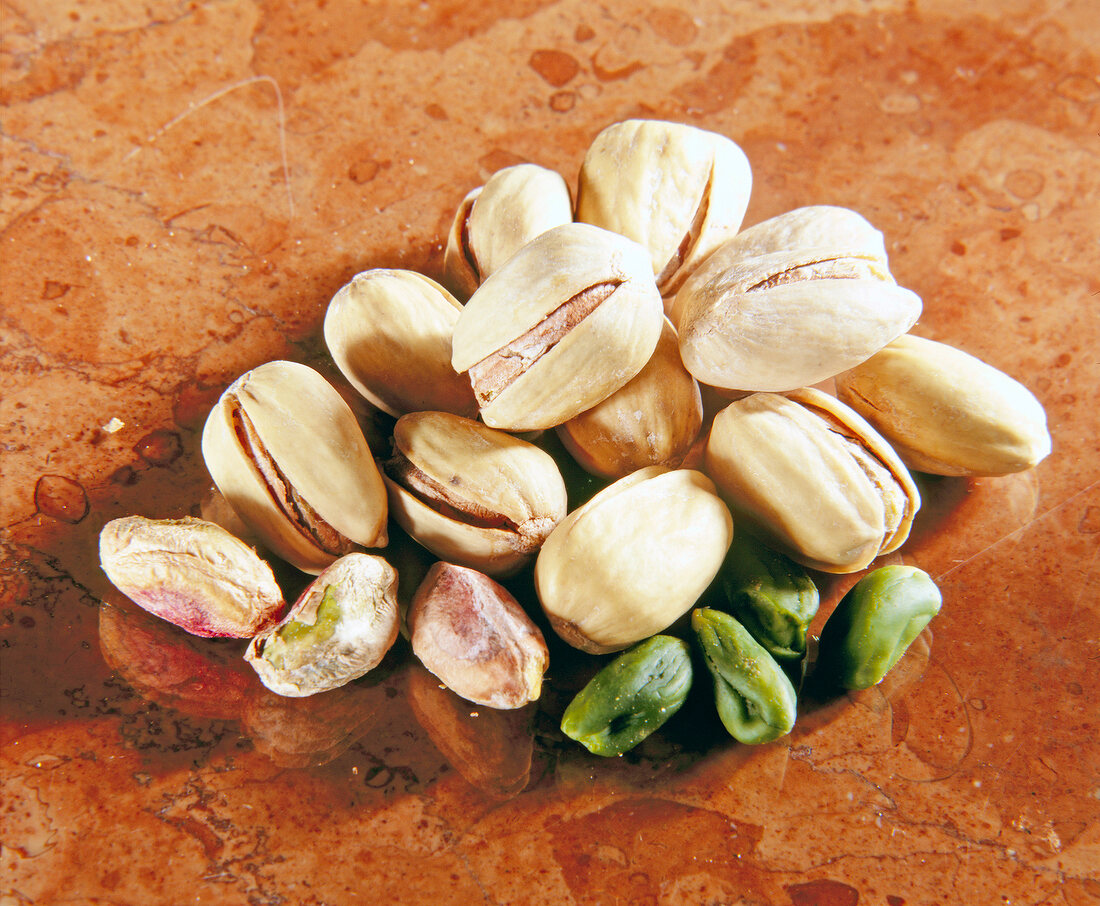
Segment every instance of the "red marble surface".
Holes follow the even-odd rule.
[[[1083,906],[1100,902],[1100,683],[1100,455],[1100,318],[1100,17],[1092,0],[669,2],[526,0],[476,2],[0,0],[0,343],[0,624],[0,703],[3,727],[0,896],[2,904],[691,903],[797,906],[948,903]],[[197,441],[206,410],[227,382],[252,365],[281,356],[328,367],[319,327],[329,297],[363,268],[405,265],[439,277],[446,226],[463,194],[500,166],[529,159],[574,178],[586,145],[601,127],[630,115],[676,119],[725,133],[747,150],[756,180],[746,224],[807,203],[853,206],[885,232],[895,276],[926,300],[918,333],[958,345],[1025,381],[1047,408],[1055,452],[1034,471],[1000,480],[921,479],[926,503],[902,558],[931,572],[944,590],[944,610],[884,687],[804,706],[796,731],[778,743],[751,749],[726,739],[704,705],[693,705],[627,758],[601,761],[560,737],[555,720],[579,680],[563,658],[539,707],[503,720],[475,718],[421,675],[401,647],[367,680],[303,703],[267,694],[239,658],[239,644],[190,639],[111,597],[94,553],[98,528],[115,515],[194,513],[208,484]]]

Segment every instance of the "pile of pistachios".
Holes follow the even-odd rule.
[[[965,352],[910,334],[923,302],[890,275],[883,235],[854,210],[806,206],[741,230],[753,180],[745,153],[727,137],[677,123],[631,119],[598,133],[581,164],[575,200],[561,175],[531,163],[504,168],[461,201],[448,237],[442,283],[411,271],[375,268],[356,275],[329,303],[322,330],[332,361],[363,400],[390,421],[388,451],[371,450],[355,412],[335,386],[307,365],[277,360],[252,369],[227,387],[205,422],[201,453],[229,515],[222,520],[128,517],[107,523],[100,537],[101,567],[117,588],[143,608],[197,635],[249,638],[245,656],[267,687],[284,696],[307,696],[351,682],[377,667],[403,631],[423,665],[458,695],[481,706],[513,710],[539,698],[549,659],[546,637],[504,583],[528,570],[546,624],[571,647],[611,658],[564,711],[562,731],[600,755],[622,754],[668,720],[690,693],[694,649],[712,676],[717,715],[734,738],[747,743],[767,742],[792,730],[818,592],[809,571],[855,574],[904,544],[921,500],[909,469],[954,476],[1002,475],[1032,467],[1051,451],[1044,410],[1023,385]],[[840,689],[879,683],[941,606],[940,593],[928,575],[913,566],[887,566],[867,572],[824,624],[815,671]],[[402,596],[396,559],[385,550],[394,525],[420,545],[433,563]],[[316,577],[288,610],[269,563],[274,557]],[[606,485],[571,510],[562,455]],[[704,412],[702,387],[723,403],[715,414]]]

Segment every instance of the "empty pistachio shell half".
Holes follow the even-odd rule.
[[[524,246],[482,284],[463,309],[453,334],[452,365],[457,372],[468,373],[485,423],[493,427],[518,431],[555,427],[606,398],[633,378],[650,359],[661,331],[664,311],[643,249],[633,241],[590,225],[570,223],[551,229]]]
[[[290,697],[303,697],[339,687],[365,674],[377,666],[396,639],[398,633],[397,574],[382,557],[352,552],[325,569],[306,589],[280,623],[253,638],[245,655],[265,686],[277,694]]]
[[[483,573],[441,561],[431,568],[415,595],[408,614],[412,649],[424,666],[455,693],[474,703],[500,709],[515,709],[539,698],[549,655],[542,634],[510,593]]]
[[[801,208],[750,228],[718,248],[681,287],[672,306],[672,318],[679,332],[680,350],[685,366],[700,382],[720,389],[784,391],[815,384],[862,362],[914,325],[923,307],[917,294],[898,286],[888,271],[882,235],[855,212],[829,207]]]
[[[662,294],[670,294],[695,267],[722,242],[737,233],[748,203],[752,181],[750,165],[742,150],[729,138],[684,124],[649,120],[628,120],[611,125],[598,134],[584,157],[579,177],[577,219],[620,233],[640,243],[650,255],[652,271]]]
[[[409,270],[373,269],[359,274],[335,294],[327,309],[324,322],[324,337],[331,355],[345,377],[371,403],[393,416],[426,409],[448,411],[472,417],[478,409],[467,377],[456,374],[450,364],[452,332],[462,306],[446,289],[428,278]]]
[[[485,185],[471,191],[459,207],[448,236],[444,259],[445,281],[460,298],[468,298],[478,286],[521,247],[548,229],[573,221],[572,201],[567,183],[557,172],[537,165],[526,163],[501,169],[492,175]]]
[[[499,576],[514,572],[533,556],[554,527],[566,514],[567,499],[565,484],[553,458],[535,445],[472,420],[441,412],[422,412],[403,416],[394,427],[393,456],[384,465],[392,516],[410,535],[440,558]]]
[[[605,488],[559,523],[538,553],[534,575],[537,594],[554,630],[572,646],[594,653],[614,652],[664,630],[690,609],[717,573],[734,535],[730,514],[707,477],[698,471],[651,466],[643,468]]]
[[[1023,471],[1034,466],[1051,452],[1051,440],[1043,407],[1026,387],[994,367],[950,345],[911,335],[903,335],[858,367],[836,377],[837,396],[858,412],[889,441],[905,463],[914,470],[949,476],[997,476]]]
[[[232,508],[270,550],[302,570],[316,574],[357,545],[376,548],[386,544],[387,502],[385,488],[358,423],[339,393],[317,372],[307,366],[286,361],[274,361],[247,372],[227,388],[209,414],[202,435],[202,452],[209,474]]]
[[[666,318],[656,350],[642,371],[624,386],[606,399],[559,426],[557,430],[563,444],[583,468],[594,474],[609,478],[620,478],[648,465],[680,466],[699,433],[704,415],[699,385],[682,365],[675,331]]]
[[[113,585],[137,605],[199,637],[250,637],[277,619],[286,603],[269,567],[253,550],[220,526],[196,518],[153,520],[137,515],[109,521],[99,534],[100,566]]]
[[[895,550],[905,541],[921,501],[911,475],[887,443],[863,418],[833,397],[811,388],[784,394],[756,393],[731,403],[716,416],[705,449],[706,468],[736,516],[747,521],[772,544],[801,564],[832,573],[854,572],[867,566],[877,555]]]

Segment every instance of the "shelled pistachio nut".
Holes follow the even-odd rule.
[[[581,743],[592,753],[603,756],[617,756],[633,748],[670,719],[681,708],[693,683],[690,648],[684,640],[659,634],[638,644],[605,666],[570,702],[562,717],[561,730],[567,736]]]
[[[704,416],[700,388],[681,362],[675,330],[666,318],[656,349],[646,365],[631,381],[603,401],[559,426],[557,430],[563,444],[582,467],[594,474],[609,478],[620,478],[648,465],[679,466],[699,434]]]
[[[751,192],[752,176],[748,160],[740,148],[727,137],[684,124],[638,119],[615,123],[598,134],[586,153],[579,175],[577,219],[626,235],[645,247],[651,259],[652,272],[663,295],[673,293],[686,276],[725,240],[735,235],[741,224]]]
[[[861,416],[828,394],[809,388],[785,394],[756,393],[731,403],[716,416],[705,449],[706,468],[738,519],[745,519],[770,544],[804,565],[831,573],[850,573],[866,567],[876,556],[895,550],[905,541],[921,501],[908,470],[887,443]]]
[[[412,649],[424,666],[454,692],[471,702],[499,709],[516,709],[539,698],[544,674],[548,664],[548,651],[541,633],[509,591],[481,572],[441,561],[433,566],[416,592],[408,614]]]
[[[455,373],[450,364],[452,332],[462,306],[449,292],[429,278],[409,270],[375,269],[360,273],[338,291],[328,305],[324,322],[324,337],[330,353],[344,376],[368,401],[393,416],[420,410],[441,410],[469,416],[476,415],[477,405],[466,377]]]
[[[521,247],[548,229],[574,220],[569,186],[558,172],[533,164],[525,163],[504,168],[493,174],[484,185],[468,193],[457,211],[448,235],[444,259],[445,282],[459,298],[468,298],[478,286]]]
[[[752,227],[721,246],[684,283],[671,306],[672,319],[679,332],[680,350],[687,369],[702,383],[722,389],[784,391],[817,383],[860,363],[912,327],[923,310],[918,295],[897,285],[888,269],[882,235],[855,212],[829,207],[801,208]]]
[[[452,364],[456,372],[468,373],[486,425],[516,431],[543,429],[556,426],[606,398],[633,378],[651,357],[662,328],[663,308],[644,250],[633,241],[590,225],[570,223],[551,229],[524,246],[478,288],[461,313],[453,333]]]
[[[907,334],[899,337],[870,359],[836,378],[837,396],[858,412],[888,440],[905,463],[914,470],[947,476],[997,476],[1023,471],[1036,465],[1052,451],[1044,408],[1026,387],[991,365],[950,345]]]
[[[807,631],[819,607],[819,593],[813,581],[805,569],[777,551],[771,550],[744,531],[737,536],[723,565],[719,578],[729,611],[773,657],[782,662],[801,659],[806,651]]]
[[[245,373],[226,389],[207,417],[202,438],[202,452],[209,474],[232,508],[272,552],[304,571],[316,574],[355,546],[380,547],[386,544],[387,501],[385,487],[354,415],[336,390],[319,373],[305,365],[275,360]]]
[[[266,687],[277,694],[289,697],[304,697],[339,687],[366,674],[377,666],[395,641],[398,633],[397,573],[382,557],[360,553],[349,553],[331,564],[309,585],[279,624],[257,635],[248,646],[245,657]]]
[[[936,584],[926,572],[915,567],[903,565],[890,565],[872,571],[863,577],[849,590],[826,622],[821,635],[815,675],[849,689],[864,689],[881,682],[941,608],[942,596]]]
[[[115,587],[143,609],[200,637],[249,637],[277,620],[286,603],[269,566],[247,545],[216,524],[191,517],[157,520],[131,515],[108,522],[99,534],[99,553],[101,568]]]
[[[617,651],[666,629],[690,609],[717,573],[733,537],[733,523],[711,480],[698,471],[651,466],[643,468],[605,488],[560,522],[540,550],[534,572],[536,592],[554,630],[570,645],[592,653]]]
[[[478,422],[442,412],[420,412],[401,417],[394,427],[393,456],[384,464],[385,480],[390,496],[390,513],[401,527],[438,557],[498,576],[517,571],[536,552],[556,524],[566,515],[566,487],[553,457],[532,444]]]
[[[797,696],[792,683],[773,658],[734,617],[720,611],[706,608],[693,610],[692,625],[701,646],[705,661],[714,681],[716,705],[721,721],[731,735],[740,742],[750,744],[766,743],[785,735],[793,729],[797,713]]]

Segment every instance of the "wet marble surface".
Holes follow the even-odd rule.
[[[0,242],[0,527],[0,701],[3,733],[2,904],[435,903],[1007,904],[1082,906],[1100,902],[1100,750],[1098,736],[1100,336],[1100,23],[1091,0],[743,2],[444,2],[0,0]],[[319,326],[329,297],[363,268],[402,265],[439,277],[445,233],[460,198],[496,168],[525,159],[556,168],[573,181],[586,145],[603,125],[632,115],[676,119],[725,133],[747,150],[756,179],[746,224],[807,203],[853,206],[885,232],[895,276],[926,300],[916,332],[958,345],[1022,379],[1047,407],[1055,452],[1034,471],[1003,479],[921,479],[926,504],[901,558],[933,573],[945,595],[944,611],[883,687],[806,705],[791,737],[758,749],[735,745],[697,703],[625,759],[599,760],[561,738],[555,723],[585,668],[563,653],[538,708],[507,716],[478,713],[443,693],[400,646],[369,679],[302,703],[267,694],[238,656],[243,644],[192,639],[114,597],[97,567],[95,536],[108,518],[131,513],[170,517],[196,511],[208,483],[198,448],[200,425],[221,388],[251,365],[282,356],[328,368]]]

